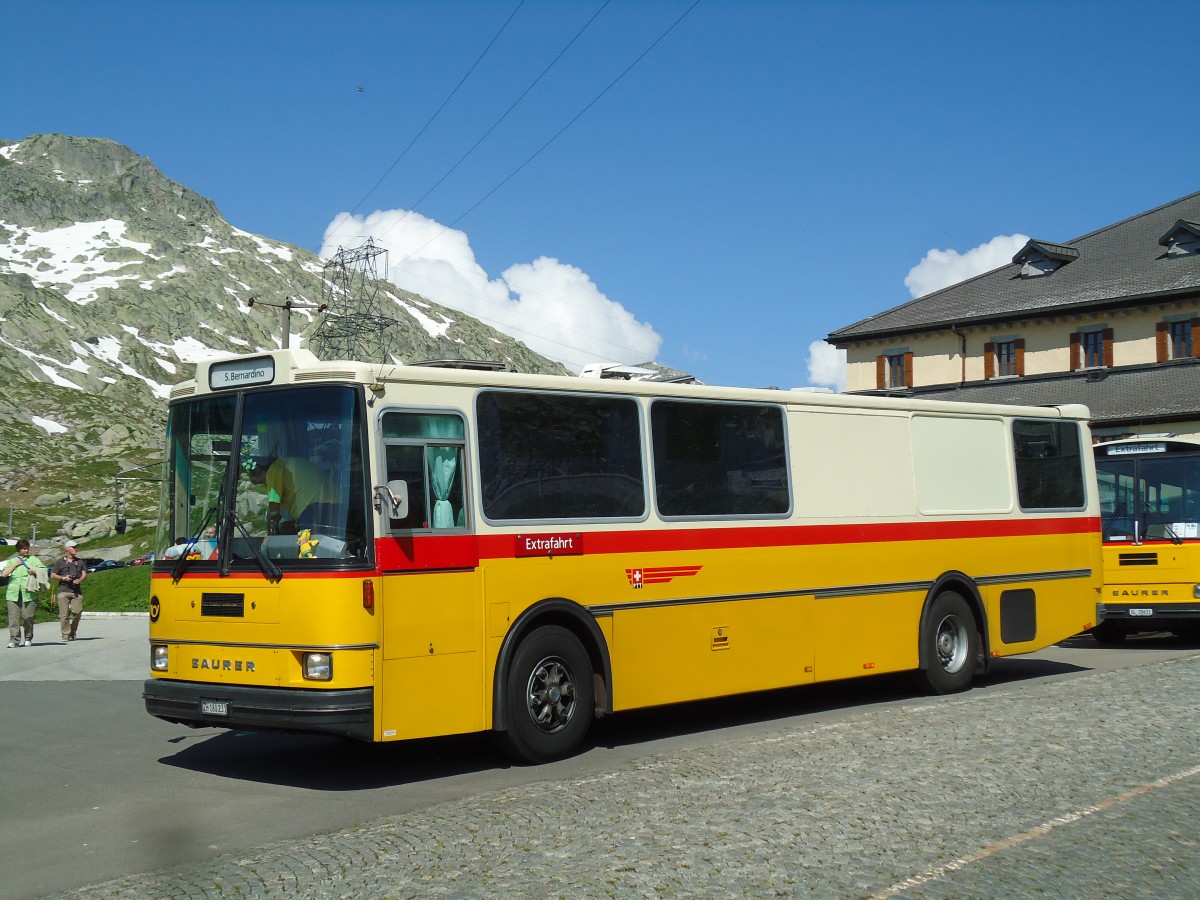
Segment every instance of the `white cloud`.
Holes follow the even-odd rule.
[[[998,236],[964,253],[953,250],[931,249],[917,266],[911,269],[905,279],[905,284],[912,297],[916,298],[1010,263],[1013,256],[1029,239],[1027,235],[1015,234],[1007,236]]]
[[[389,209],[362,217],[344,213],[337,215],[326,229],[320,256],[331,258],[339,248],[359,248],[369,236],[388,252],[388,273],[378,272],[397,286],[478,319],[514,337],[542,355],[561,361],[576,373],[587,363],[637,363],[655,360],[663,339],[649,324],[641,322],[620,304],[608,298],[581,269],[544,256],[531,262],[513,264],[496,278],[490,278],[478,263],[465,233],[445,226],[416,212]]]
[[[817,340],[810,343],[807,367],[809,381],[812,385],[828,387],[838,392],[844,392],[846,385],[846,351],[838,348],[822,340]]]

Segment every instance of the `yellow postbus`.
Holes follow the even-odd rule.
[[[1104,583],[1095,636],[1100,643],[1116,644],[1132,633],[1170,631],[1189,639],[1200,639],[1200,443],[1168,436],[1147,436],[1098,443],[1094,448],[1103,524]]]
[[[198,363],[196,378],[174,387],[170,399],[157,557],[152,578],[147,712],[182,725],[330,733],[373,742],[495,730],[516,758],[536,763],[575,752],[595,717],[634,708],[909,670],[933,693],[963,691],[991,659],[1034,651],[1094,626],[1100,586],[1100,520],[1084,407],[1015,407],[578,377],[540,376],[462,368],[321,361],[304,349]]]

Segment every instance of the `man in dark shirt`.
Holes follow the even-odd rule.
[[[51,580],[57,582],[57,597],[62,641],[67,642],[75,639],[78,626],[82,611],[82,602],[81,583],[87,576],[85,564],[77,556],[77,544],[73,539],[65,543],[65,555],[52,565],[50,571]]]

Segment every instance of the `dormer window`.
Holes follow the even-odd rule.
[[[1070,246],[1053,244],[1041,241],[1030,240],[1013,258],[1012,262],[1021,267],[1020,274],[1022,278],[1036,277],[1049,274],[1079,257],[1079,251]]]
[[[1169,232],[1162,236],[1157,243],[1167,248],[1164,258],[1171,258],[1183,256],[1200,255],[1200,224],[1182,220],[1178,220]]]

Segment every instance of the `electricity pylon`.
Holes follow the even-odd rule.
[[[394,316],[384,315],[380,307],[379,277],[376,262],[379,256],[384,256],[383,272],[387,272],[387,251],[368,238],[360,247],[351,249],[339,247],[337,252],[325,265],[323,303],[327,311],[308,342],[316,356],[326,360],[349,359],[371,362],[388,362],[386,332],[400,323]]]

